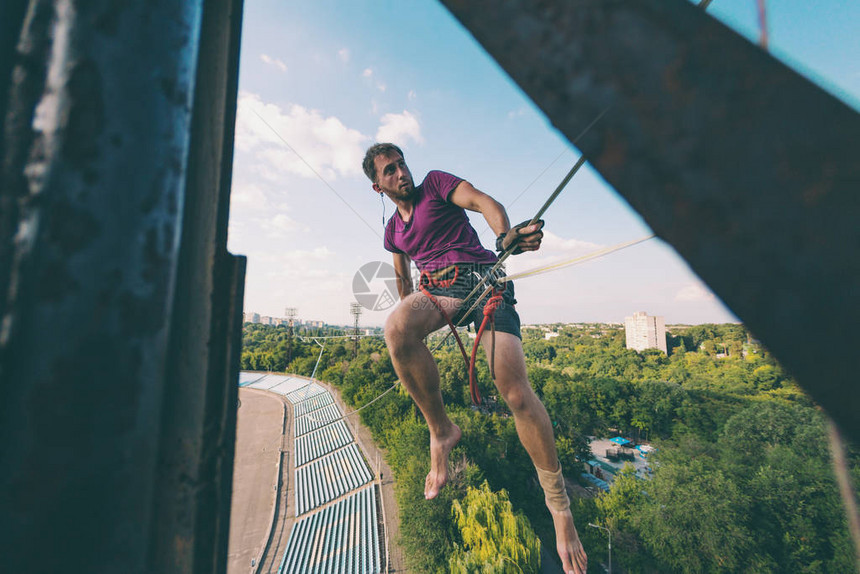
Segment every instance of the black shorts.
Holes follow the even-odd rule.
[[[437,280],[449,280],[454,278],[454,265],[457,269],[456,279],[453,284],[447,287],[432,286],[428,285],[424,287],[433,295],[451,297],[463,300],[468,296],[486,273],[492,268],[492,264],[459,263],[432,273]],[[497,332],[509,333],[521,339],[520,319],[515,308],[516,302],[513,282],[502,283],[504,287],[502,304],[497,308],[494,314],[495,328]],[[483,309],[490,296],[485,297],[477,307],[472,311],[467,319],[461,321],[465,314],[487,287],[487,282],[467,305],[463,305],[451,319],[454,324],[464,326],[474,324],[477,330],[484,319]]]

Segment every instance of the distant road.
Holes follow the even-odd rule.
[[[285,411],[284,404],[278,396],[260,390],[239,388],[240,406],[238,410],[236,443],[227,568],[228,574],[245,574],[252,572],[251,561],[258,559],[272,523],[276,493],[277,468]]]

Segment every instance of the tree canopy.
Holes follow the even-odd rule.
[[[606,535],[587,526],[589,522],[605,525],[613,534],[613,562],[628,572],[850,572],[853,567],[851,545],[828,454],[823,415],[766,351],[739,324],[672,327],[668,338],[670,355],[652,349],[641,353],[625,348],[623,330],[606,324],[523,328],[524,347],[530,381],[549,412],[566,478],[574,486],[590,453],[588,437],[618,434],[656,446],[652,480],[643,480],[630,470],[619,473],[609,492],[592,498],[580,488],[571,505],[581,538],[590,556],[588,572],[600,572],[600,562],[606,551]],[[436,353],[444,401],[464,435],[452,454],[454,471],[449,485],[431,502],[423,498],[423,483],[429,464],[428,429],[402,387],[359,414],[383,450],[395,476],[403,545],[411,568],[419,572],[530,571],[540,539],[554,548],[552,524],[530,460],[518,439],[512,416],[494,388],[483,354],[478,356],[478,385],[488,404],[477,410],[470,406],[465,365],[451,341]],[[286,328],[246,324],[241,367],[250,370],[284,370],[308,377],[320,358],[316,376],[336,386],[346,403],[355,407],[366,404],[398,381],[382,338],[361,338],[355,359],[351,339],[329,341],[321,355],[319,346],[294,339],[288,363]],[[860,478],[857,452],[850,451],[853,477]],[[543,338],[550,329],[559,336]]]

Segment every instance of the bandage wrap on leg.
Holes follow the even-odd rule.
[[[570,506],[570,501],[567,494],[560,464],[559,463],[556,471],[550,471],[535,467],[537,471],[540,484],[544,491],[547,506],[552,510],[559,512],[568,510]]]

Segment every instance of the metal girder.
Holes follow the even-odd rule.
[[[0,148],[4,153],[0,178],[0,375],[3,391],[0,416],[0,572],[225,572],[245,260],[227,253],[226,240],[242,0],[29,1],[24,15],[0,25],[0,65]]]
[[[855,443],[860,443],[860,388],[851,355],[860,347],[860,256],[860,115],[685,0],[442,0],[451,11],[570,140],[609,105],[609,112],[576,144],[607,182],[629,201],[659,236],[670,243],[700,276],[746,324]]]

